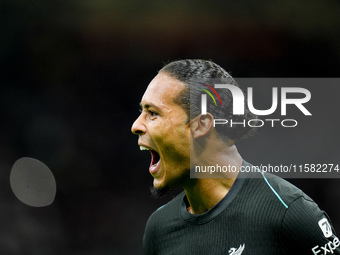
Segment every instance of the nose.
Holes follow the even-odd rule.
[[[131,128],[132,133],[136,135],[141,135],[145,133],[146,132],[146,128],[144,124],[142,119],[143,117],[143,113],[141,113],[137,119],[136,119]]]

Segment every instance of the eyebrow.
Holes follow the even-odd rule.
[[[142,110],[143,109],[148,109],[152,107],[156,109],[158,111],[162,111],[159,107],[152,103],[147,103],[143,106],[142,102],[139,103],[139,104]]]

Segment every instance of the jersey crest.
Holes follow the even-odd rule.
[[[241,245],[240,246],[238,249],[234,248],[232,248],[228,251],[228,255],[241,255],[243,251],[245,248],[245,244]]]

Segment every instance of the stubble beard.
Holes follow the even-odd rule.
[[[158,188],[157,188],[153,186],[149,188],[151,189],[150,190],[153,198],[161,198],[163,197],[171,191],[171,188],[167,186],[166,187]]]

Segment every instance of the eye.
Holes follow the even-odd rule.
[[[157,113],[153,111],[149,111],[149,114],[152,116],[157,116],[158,114]]]
[[[155,112],[151,110],[148,110],[148,112],[151,117],[155,117],[158,116],[158,113]]]

